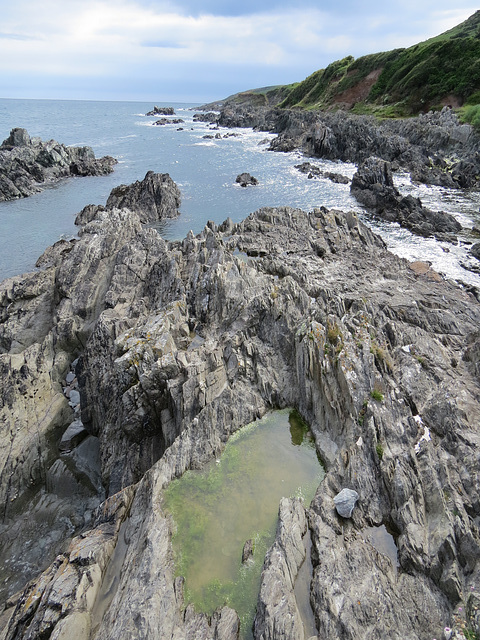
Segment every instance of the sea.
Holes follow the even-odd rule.
[[[0,280],[35,269],[35,263],[46,248],[61,238],[75,238],[78,230],[74,222],[77,213],[87,204],[104,204],[113,187],[143,179],[147,171],[168,173],[180,188],[182,199],[179,218],[157,224],[157,230],[166,240],[181,239],[191,230],[197,235],[209,220],[219,223],[230,217],[236,223],[261,207],[287,205],[309,211],[319,206],[356,211],[362,220],[382,236],[391,251],[409,260],[428,260],[434,269],[449,279],[480,288],[480,275],[463,266],[480,266],[467,252],[473,241],[478,241],[471,229],[480,226],[480,193],[412,184],[408,174],[398,172],[393,178],[401,193],[419,197],[425,206],[453,214],[465,228],[456,244],[418,237],[395,224],[375,221],[350,195],[349,185],[337,184],[327,179],[311,179],[294,167],[307,159],[325,171],[339,173],[351,178],[357,169],[354,164],[306,158],[298,152],[282,153],[267,150],[273,134],[246,129],[213,129],[209,123],[194,122],[195,108],[201,105],[156,101],[157,106],[174,106],[175,117],[184,120],[179,124],[154,125],[158,117],[144,115],[155,106],[150,102],[125,102],[0,99],[0,140],[6,139],[13,127],[24,127],[30,135],[74,146],[91,146],[97,157],[109,154],[118,160],[113,173],[107,176],[63,179],[30,197],[0,204]],[[241,172],[247,172],[258,179],[258,185],[242,188],[234,181]]]

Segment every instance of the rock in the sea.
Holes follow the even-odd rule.
[[[469,251],[470,255],[471,255],[478,260],[480,260],[480,242],[476,242],[478,243],[473,244]]]
[[[174,115],[175,113],[174,108],[172,107],[160,107],[156,105],[155,105],[153,109],[145,114],[147,115],[145,116],[167,115]]]
[[[252,176],[248,173],[244,172],[244,173],[238,175],[236,179],[236,183],[240,184],[241,187],[246,187],[250,185],[254,186],[258,184],[258,180],[254,177]]]
[[[67,176],[88,176],[103,175],[112,172],[117,160],[109,156],[96,159],[92,149],[88,147],[68,147],[53,140],[44,143],[38,138],[31,138],[25,129],[16,128],[11,131],[9,136],[0,147],[0,201],[4,201],[28,196],[39,191],[44,183],[54,181]]]
[[[392,222],[396,222],[417,234],[427,236],[442,234],[443,239],[456,240],[456,235],[462,228],[460,223],[451,215],[442,211],[433,211],[423,206],[420,200],[410,196],[402,196],[394,186],[392,172],[390,163],[376,157],[370,157],[361,164],[353,177],[350,189],[353,196],[379,217]]]
[[[106,208],[111,209],[115,208],[119,209],[126,208],[133,210],[140,216],[141,222],[153,222],[165,218],[172,218],[178,216],[181,197],[180,190],[168,174],[162,174],[149,171],[143,180],[129,185],[121,185],[112,190],[107,200]]]
[[[357,492],[347,488],[343,488],[333,499],[337,513],[341,516],[345,518],[350,518],[359,496]]]

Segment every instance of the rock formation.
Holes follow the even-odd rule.
[[[174,575],[170,517],[162,510],[162,491],[171,480],[219,455],[231,433],[274,407],[295,407],[309,424],[327,473],[311,505],[282,500],[277,538],[266,558],[255,624],[256,638],[301,638],[293,586],[303,552],[300,547],[305,517],[311,532],[313,571],[310,597],[319,636],[335,640],[366,639],[425,640],[440,636],[445,626],[459,628],[466,610],[471,631],[480,633],[475,609],[480,581],[479,484],[480,304],[471,293],[449,282],[413,272],[408,262],[388,253],[383,242],[351,213],[319,208],[309,213],[290,208],[260,209],[240,223],[208,224],[200,235],[169,243],[143,224],[133,198],[127,209],[90,207],[85,213],[77,241],[58,243],[47,252],[41,271],[5,280],[0,287],[0,460],[3,536],[16,526],[64,458],[58,447],[75,414],[62,390],[73,361],[80,394],[80,422],[98,444],[104,501],[70,533],[72,540],[53,546],[40,572],[32,570],[26,587],[3,581],[3,638],[194,639],[234,640],[238,637],[239,617],[227,606],[206,617],[184,603],[182,579]],[[396,545],[399,566],[365,539],[365,531],[383,526]],[[346,486],[360,496],[348,521],[337,514],[333,498]]]
[[[173,107],[160,107],[156,105],[155,105],[153,109],[145,114],[147,115],[146,116],[169,115],[175,115],[175,112]]]
[[[391,222],[396,222],[417,234],[424,236],[436,235],[446,239],[456,240],[456,235],[462,228],[459,222],[451,215],[442,211],[433,211],[423,206],[420,200],[411,196],[402,197],[394,185],[390,163],[375,157],[370,157],[361,164],[353,177],[350,189],[353,196],[370,210],[374,211],[375,215]]]
[[[15,128],[0,147],[0,202],[28,196],[41,190],[42,185],[65,177],[76,176],[91,176],[107,174],[113,172],[113,166],[118,162],[113,158],[107,155],[97,160],[91,147],[68,147],[53,140],[44,143],[38,138],[31,138],[25,129]]]
[[[276,151],[289,151],[300,149],[308,156],[359,163],[372,156],[376,156],[410,172],[413,180],[453,188],[463,188],[478,187],[480,172],[479,136],[469,124],[461,124],[452,110],[445,107],[441,112],[429,113],[413,118],[378,121],[371,116],[359,116],[341,111],[335,113],[246,106],[235,106],[230,104],[224,106],[217,120],[219,125],[230,127],[249,127],[278,134],[270,143],[270,149]]]
[[[241,186],[241,187],[254,186],[258,185],[258,179],[250,175],[249,173],[244,172],[238,175],[237,176],[235,182]]]

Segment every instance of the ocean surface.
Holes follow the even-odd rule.
[[[288,205],[308,210],[321,206],[357,211],[365,222],[382,236],[391,250],[410,260],[429,260],[435,269],[449,278],[480,287],[480,276],[462,267],[465,262],[475,263],[474,258],[468,258],[468,248],[475,239],[468,231],[475,225],[480,226],[480,193],[413,185],[406,174],[395,175],[396,186],[405,194],[411,193],[432,209],[440,209],[455,215],[466,229],[456,245],[418,237],[394,224],[373,221],[349,194],[349,185],[336,184],[327,179],[309,179],[294,167],[306,159],[296,152],[286,154],[267,151],[272,135],[247,129],[220,129],[212,132],[209,124],[193,122],[195,105],[157,101],[158,106],[174,106],[176,118],[182,118],[185,123],[154,126],[156,118],[144,115],[155,105],[145,102],[113,102],[0,99],[0,140],[5,140],[13,127],[25,127],[30,135],[71,145],[92,147],[97,157],[110,154],[120,162],[109,176],[65,179],[28,198],[0,204],[0,280],[34,269],[35,262],[47,247],[59,239],[75,237],[77,233],[74,221],[76,215],[86,204],[104,204],[113,187],[142,179],[149,170],[169,174],[183,193],[179,219],[163,222],[157,229],[166,239],[181,239],[191,230],[198,234],[209,220],[220,223],[228,217],[237,222],[260,207]],[[356,165],[309,159],[323,169],[352,177],[356,170]],[[234,183],[236,176],[246,170],[259,180],[258,186],[243,188]],[[203,136],[221,134],[221,139],[208,139]],[[222,137],[233,132],[236,136]]]

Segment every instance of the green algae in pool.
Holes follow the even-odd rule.
[[[172,514],[176,527],[173,543],[176,560],[177,574],[185,577],[185,593],[187,602],[194,603],[196,610],[210,614],[218,607],[227,605],[237,610],[241,621],[241,638],[252,638],[252,626],[264,556],[274,540],[280,499],[292,496],[303,497],[307,506],[323,476],[313,441],[306,426],[296,412],[285,410],[274,412],[240,430],[230,438],[220,459],[211,463],[201,471],[188,471],[179,479],[172,482],[165,492],[165,508]],[[248,539],[254,539],[254,556],[242,566],[241,562],[243,546]]]

